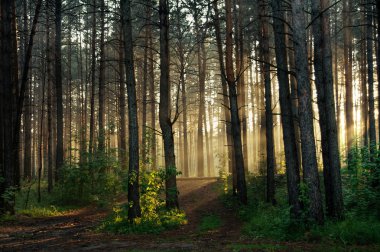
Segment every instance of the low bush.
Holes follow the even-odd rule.
[[[345,200],[345,206],[347,211],[362,216],[371,216],[375,215],[380,220],[380,146],[376,147],[372,146],[371,151],[367,148],[363,147],[362,148],[356,147],[351,150],[349,157],[346,161],[347,165],[343,172],[343,185]]]
[[[94,202],[101,206],[113,201],[118,193],[122,191],[122,183],[126,173],[120,167],[116,157],[116,150],[114,150],[110,153],[99,152],[92,155],[88,153],[84,155],[83,161],[66,162],[61,171],[61,179],[54,189],[54,193],[59,201],[58,204],[66,204],[85,205]]]
[[[176,228],[181,225],[188,223],[184,212],[179,210],[167,210],[165,207],[165,201],[163,197],[164,193],[164,183],[167,173],[165,170],[159,170],[157,171],[143,171],[140,175],[140,185],[141,189],[140,198],[140,203],[142,214],[141,218],[136,218],[132,224],[128,219],[128,208],[126,205],[122,206],[118,205],[113,208],[113,213],[103,222],[98,230],[121,234],[132,233],[159,233],[165,230]],[[171,173],[177,171],[168,171]]]
[[[344,220],[337,221],[327,219],[323,226],[312,223],[303,218],[299,220],[292,220],[290,217],[290,209],[287,202],[286,182],[284,177],[276,177],[276,193],[277,205],[274,206],[265,202],[265,177],[261,176],[254,176],[248,178],[247,188],[250,201],[247,206],[240,205],[236,197],[232,196],[232,191],[221,195],[222,202],[229,208],[233,208],[239,219],[243,221],[242,233],[253,239],[265,240],[288,241],[300,241],[336,244],[340,246],[353,245],[363,245],[380,244],[380,221],[375,213],[378,211],[375,207],[379,203],[376,199],[378,191],[375,192],[373,186],[373,170],[369,176],[369,169],[374,169],[373,165],[374,159],[367,158],[367,163],[360,160],[361,165],[357,165],[355,169],[352,166],[350,171],[345,171],[343,186],[345,194],[345,201],[346,211]]]
[[[204,232],[217,229],[221,227],[223,224],[222,220],[221,219],[218,215],[211,214],[203,217],[199,226],[198,229],[200,232]]]

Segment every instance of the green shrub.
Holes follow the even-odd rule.
[[[136,218],[132,224],[128,219],[128,207],[118,205],[113,208],[113,212],[102,224],[99,229],[105,231],[115,233],[159,233],[165,230],[176,228],[181,225],[188,223],[184,212],[179,210],[167,210],[165,207],[165,201],[163,197],[164,193],[164,182],[166,177],[176,171],[168,170],[170,171],[161,170],[156,171],[144,171],[140,173],[140,203],[142,214],[141,218]]]
[[[346,162],[347,166],[345,170],[343,170],[343,177],[345,204],[347,211],[360,215],[376,215],[380,219],[380,153],[379,148],[372,147],[372,151],[365,147],[361,148],[355,147],[350,151],[350,155]]]
[[[203,232],[217,229],[223,225],[223,223],[221,219],[218,215],[210,214],[211,215],[204,216],[201,220],[201,222],[198,228],[199,231]]]
[[[315,237],[321,237],[321,239],[337,241],[342,243],[345,245],[361,245],[380,244],[380,222],[371,218],[366,220],[353,217],[349,217],[344,220],[337,222],[333,222],[329,221],[323,226],[316,226],[309,232]]]
[[[16,200],[15,205],[16,214],[24,215],[32,217],[45,217],[58,216],[62,215],[66,212],[75,209],[79,207],[78,205],[67,205],[59,204],[59,195],[56,193],[47,194],[49,193],[43,193],[40,202],[38,202],[37,183],[33,180],[29,182],[25,182],[21,185],[20,190],[16,192],[15,197]],[[41,191],[44,192],[47,190],[47,185],[46,181],[41,181]]]
[[[18,211],[18,214],[23,215],[24,215],[35,218],[42,217],[43,217],[62,216],[65,212],[52,205],[51,206],[45,207],[32,206],[26,209],[22,209]]]
[[[250,200],[248,206],[243,206],[238,203],[237,199],[230,194],[222,194],[221,199],[226,206],[233,208],[236,213],[238,218],[244,222],[242,232],[246,235],[254,239],[284,241],[301,241],[334,244],[341,246],[352,245],[365,245],[380,244],[380,222],[375,215],[369,211],[375,212],[379,209],[371,208],[380,202],[375,200],[377,196],[373,186],[373,173],[367,174],[369,169],[375,169],[371,163],[376,159],[368,159],[365,164],[360,158],[360,166],[357,165],[358,169],[368,170],[365,172],[358,172],[345,175],[344,183],[345,193],[349,192],[350,194],[346,196],[346,206],[353,206],[352,210],[346,212],[345,220],[335,221],[327,220],[323,226],[317,225],[312,222],[307,221],[307,210],[304,210],[303,215],[299,220],[291,220],[289,208],[287,200],[286,183],[282,177],[276,177],[276,197],[278,205],[274,206],[265,202],[265,177],[249,177],[247,187]],[[307,195],[307,188],[301,184],[301,200],[306,206],[308,202],[304,195]],[[358,174],[366,179],[357,179]]]
[[[122,183],[125,171],[121,170],[116,157],[116,151],[114,150],[110,153],[99,152],[92,155],[87,153],[81,162],[66,162],[61,171],[61,179],[54,189],[54,193],[59,204],[71,204],[84,205],[92,202],[96,202],[100,205],[104,205],[108,202],[112,202],[114,198],[122,189]]]

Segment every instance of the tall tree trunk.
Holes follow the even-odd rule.
[[[277,74],[279,85],[279,94],[283,132],[283,138],[285,154],[288,197],[288,198],[292,218],[299,218],[301,211],[301,205],[299,200],[300,194],[299,190],[300,180],[300,171],[297,153],[297,146],[295,132],[291,97],[289,83],[287,54],[285,32],[284,17],[283,7],[278,0],[273,0],[271,1],[274,19],[273,20],[274,24],[273,24],[275,39],[275,47],[277,67]]]
[[[292,113],[294,120],[295,135],[296,139],[297,149],[298,163],[301,168],[302,160],[302,156],[301,141],[299,124],[298,111],[298,104],[297,85],[297,81],[295,76],[291,74],[289,75],[290,83],[290,92],[292,104]],[[288,53],[289,69],[293,72],[295,72],[295,61],[294,50],[288,49],[287,51]],[[291,35],[287,35],[286,38],[287,48],[294,48],[294,44]],[[292,21],[291,12],[287,12],[286,19],[288,23],[292,23]],[[286,25],[285,29],[285,33],[288,34],[290,29]]]
[[[260,5],[260,26],[261,34],[260,41],[262,64],[262,69],[264,78],[265,98],[265,118],[266,126],[265,124],[266,132],[266,154],[267,152],[266,161],[267,167],[266,171],[267,181],[267,193],[266,198],[267,202],[274,204],[276,203],[275,198],[275,183],[274,179],[275,175],[275,162],[274,139],[273,126],[272,103],[272,92],[270,70],[270,60],[269,41],[269,37],[267,12],[267,7],[265,2],[261,0]]]
[[[30,97],[31,91],[30,82],[27,82],[25,90],[24,113],[23,124],[24,122],[24,179],[30,182],[32,175],[32,162],[31,154],[32,156],[31,149],[32,151],[31,145],[32,141],[31,126],[31,101]],[[27,1],[25,0],[23,3],[23,17],[24,25],[23,23],[24,29],[24,46],[24,53],[26,53],[27,49],[28,20],[27,5]],[[22,63],[24,64],[24,59],[22,59]],[[22,57],[26,57],[23,54]]]
[[[16,69],[12,65],[14,53],[13,52],[13,43],[12,18],[13,14],[12,5],[13,1],[5,0],[0,3],[0,42],[2,59],[0,62],[0,92],[1,126],[1,151],[0,155],[1,165],[1,172],[0,176],[3,178],[0,183],[0,215],[7,212],[14,213],[14,208],[12,200],[6,200],[3,196],[7,189],[8,189],[15,185],[15,172],[16,166],[14,158],[14,153],[13,144],[15,140],[14,137],[14,124],[15,120],[14,115],[15,107],[14,98],[17,93],[15,93],[15,87],[17,84],[14,79],[15,73],[12,72]]]
[[[127,168],[127,153],[126,130],[126,114],[125,85],[125,79],[124,48],[123,33],[123,29],[120,32],[120,36],[119,59],[119,104],[120,130],[119,139],[120,137],[119,157],[121,161],[122,168],[125,169]],[[123,25],[123,17],[121,17],[121,21]]]
[[[148,63],[149,49],[149,41],[150,25],[151,7],[147,5],[146,8],[146,16],[144,46],[143,72],[142,95],[142,160],[145,166],[148,162],[147,158],[149,154],[147,147],[148,146],[147,131],[147,108],[148,96],[147,92],[148,88],[148,78],[149,80],[148,71],[148,67],[149,61]]]
[[[377,47],[377,59],[376,57],[377,63],[377,69],[378,87],[378,111],[380,111],[380,0],[376,0],[376,4],[377,22],[377,41],[376,39]],[[378,118],[379,122],[378,122],[379,127],[378,131],[379,129],[378,135],[379,133],[379,143],[380,141],[380,115]]]
[[[39,128],[38,135],[39,133],[38,153],[39,166],[38,167],[38,192],[37,196],[38,196],[37,200],[40,204],[41,200],[41,184],[43,165],[43,149],[42,151],[43,145],[43,128],[44,122],[45,92],[45,78],[43,77],[41,89],[42,100],[41,105]]]
[[[209,140],[209,154],[210,156],[208,157],[210,161],[209,173],[209,177],[212,177],[213,174],[215,174],[214,163],[214,154],[213,141],[214,129],[213,118],[214,120],[213,112],[213,108],[211,104],[210,103],[208,107],[209,121],[210,125]]]
[[[14,2],[3,1],[0,6],[1,13],[0,17],[2,20],[0,29],[0,33],[3,37],[0,41],[3,59],[6,64],[0,66],[0,76],[3,72],[2,86],[0,89],[4,89],[3,95],[7,97],[3,100],[2,115],[9,120],[4,120],[3,131],[4,136],[2,137],[4,145],[3,151],[2,164],[4,170],[2,175],[5,179],[2,186],[0,184],[0,195],[10,186],[19,186],[20,178],[20,166],[19,157],[20,153],[19,149],[21,125],[21,119],[25,96],[30,60],[32,55],[33,41],[42,4],[42,0],[39,0],[36,5],[35,14],[33,20],[27,48],[24,61],[24,65],[22,69],[20,90],[18,87],[17,45],[16,36],[16,18]],[[0,212],[4,209],[14,213],[13,204],[7,204],[4,206],[5,201],[3,202],[0,201]]]
[[[49,9],[50,7],[49,1],[46,1],[46,40],[47,48],[46,46],[47,70],[47,80],[48,84],[47,91],[47,107],[48,117],[47,121],[48,135],[48,140],[47,144],[48,148],[48,192],[50,193],[53,188],[53,146],[52,123],[52,94],[53,96],[52,87],[53,78],[52,73],[52,51],[51,40],[50,15]]]
[[[292,3],[293,25],[293,34],[295,57],[297,64],[296,72],[297,76],[298,88],[299,114],[302,150],[302,160],[305,183],[308,189],[310,205],[308,207],[310,217],[318,223],[322,224],[324,220],[318,173],[313,123],[313,114],[311,98],[311,86],[309,78],[308,57],[306,41],[305,18],[303,10],[303,1],[299,0],[294,0]]]
[[[55,81],[56,99],[57,111],[56,115],[57,125],[57,136],[56,159],[56,173],[55,178],[57,182],[60,179],[61,173],[60,171],[62,167],[64,161],[63,138],[63,106],[62,75],[62,57],[61,53],[62,35],[62,0],[55,0]]]
[[[233,51],[232,28],[233,24],[232,19],[232,13],[231,15],[232,7],[231,0],[225,0],[226,20],[226,74],[229,91],[230,110],[232,135],[235,157],[236,176],[237,184],[237,193],[239,200],[242,204],[247,204],[247,193],[245,177],[244,161],[242,148],[241,131],[237,99],[236,82],[234,75],[233,64]]]
[[[183,132],[183,173],[184,177],[189,177],[189,165],[188,154],[189,150],[188,143],[188,131],[187,122],[188,118],[187,109],[187,97],[186,93],[185,74],[185,57],[183,45],[182,40],[181,40],[179,44],[179,49],[178,47],[179,52],[180,68],[180,80],[181,86],[182,106]],[[181,30],[181,26],[179,16],[178,19],[177,29]]]
[[[313,24],[314,46],[314,65],[316,82],[316,86],[318,97],[319,119],[321,132],[323,163],[323,169],[325,189],[327,212],[330,217],[337,218],[342,218],[343,214],[343,200],[341,183],[340,166],[339,152],[337,130],[335,111],[334,91],[332,67],[332,56],[330,34],[330,25],[328,12],[321,12],[329,7],[329,0],[312,1],[312,15],[314,20]]]
[[[92,18],[92,25],[91,46],[91,88],[90,109],[90,132],[89,147],[89,151],[92,155],[94,153],[95,145],[94,137],[95,135],[95,95],[96,79],[95,81],[96,75],[96,38],[97,34],[96,27],[96,0],[93,0],[92,5],[93,3],[92,13],[93,11]]]
[[[334,38],[335,36],[334,45],[334,72],[333,77],[334,75],[335,91],[335,97],[336,111],[337,131],[337,132],[338,147],[340,151],[340,145],[341,141],[340,138],[341,136],[340,131],[341,133],[340,124],[340,103],[339,94],[340,96],[339,88],[340,84],[339,82],[338,61],[338,15],[337,13],[338,7],[337,5],[335,9],[336,13],[334,15]]]
[[[352,72],[353,57],[352,54],[352,27],[351,29],[352,23],[351,19],[352,1],[350,0],[344,0],[343,5],[343,15],[344,37],[344,61],[345,75],[346,97],[345,109],[346,117],[346,134],[347,148],[348,152],[352,147],[354,142],[354,125],[353,102],[353,95]]]
[[[247,131],[246,108],[246,97],[245,74],[245,56],[244,35],[244,31],[243,22],[244,16],[243,9],[244,0],[234,0],[234,16],[235,20],[234,24],[235,28],[235,49],[236,55],[235,57],[236,65],[237,90],[238,96],[238,104],[242,127],[242,136],[243,152],[244,160],[245,172],[248,173],[248,149],[247,138],[248,140]]]
[[[206,144],[207,162],[207,176],[211,177],[210,176],[211,172],[211,163],[210,146],[210,142],[209,135],[207,127],[207,117],[205,112],[204,114],[203,120],[205,135]]]
[[[227,143],[227,151],[228,167],[228,171],[233,174],[234,179],[233,180],[233,192],[235,193],[237,189],[236,181],[235,177],[236,177],[234,157],[233,148],[232,135],[231,120],[231,116],[228,107],[229,101],[228,90],[228,86],[226,78],[226,74],[223,56],[224,55],[223,50],[222,38],[221,37],[220,18],[218,6],[218,1],[213,1],[213,7],[215,16],[214,25],[216,35],[216,39],[218,52],[219,63],[221,78],[222,89],[224,113],[225,127]]]
[[[166,187],[166,207],[170,209],[175,208],[179,208],[177,187],[176,182],[176,175],[175,168],[176,166],[174,148],[174,143],[172,125],[173,124],[170,117],[170,106],[171,102],[169,72],[169,67],[170,63],[169,56],[169,11],[168,0],[159,0],[160,33],[160,91],[159,118],[164,143],[165,165],[167,179],[165,183]]]
[[[205,75],[205,71],[204,64],[206,59],[203,57],[204,45],[204,37],[200,30],[199,24],[200,18],[197,12],[194,16],[195,23],[195,27],[197,39],[197,55],[199,90],[199,103],[198,120],[198,124],[197,131],[198,129],[197,150],[197,165],[198,177],[204,177],[205,166],[204,161],[204,140],[203,126],[206,127],[206,125],[203,125],[203,119],[205,115]]]
[[[366,12],[367,18],[367,58],[368,84],[369,106],[369,136],[370,150],[374,152],[375,150],[374,145],[376,145],[376,129],[375,114],[374,91],[374,86],[373,53],[373,30],[372,26],[373,20],[373,14],[372,1],[367,0]]]
[[[98,120],[99,118],[98,125],[99,129],[98,144],[98,148],[101,152],[105,151],[105,142],[106,138],[105,127],[105,89],[105,38],[104,40],[105,34],[105,4],[104,0],[100,0],[100,41],[99,48],[100,46],[99,57],[99,109]]]
[[[368,147],[368,101],[367,78],[367,70],[366,39],[366,27],[364,26],[360,28],[361,34],[361,41],[360,48],[361,52],[359,57],[360,59],[359,67],[361,83],[361,95],[362,99],[361,103],[361,109],[362,133],[361,137],[363,138],[363,144]],[[360,3],[361,5],[360,22],[364,24],[367,20],[366,21],[365,0],[361,0]]]
[[[139,147],[138,126],[137,107],[136,86],[134,70],[133,40],[131,35],[133,34],[131,12],[131,0],[121,0],[121,5],[123,21],[124,46],[125,60],[128,102],[129,140],[129,159],[128,188],[128,218],[131,222],[136,218],[141,217],[141,213],[139,191]]]
[[[13,88],[13,94],[12,100],[13,104],[16,108],[13,112],[13,134],[14,134],[12,146],[12,158],[14,162],[14,185],[19,188],[20,184],[20,153],[20,141],[21,123],[23,104],[21,104],[18,110],[18,100],[20,95],[18,67],[18,56],[17,29],[16,12],[15,1],[12,1],[12,18],[11,22],[12,28],[11,27],[12,45],[12,51],[11,49],[12,57],[10,63],[12,67],[12,81],[14,85]],[[22,94],[25,96],[25,86]]]
[[[154,67],[153,40],[151,32],[150,31],[149,48],[150,46],[149,53],[149,58],[150,62],[149,67],[149,83],[150,81],[149,88],[151,118],[152,138],[151,156],[153,160],[152,161],[153,169],[157,169],[157,155],[156,130],[156,104],[154,74]]]

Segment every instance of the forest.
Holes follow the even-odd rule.
[[[29,0],[0,0],[0,251],[92,250],[167,251],[380,251],[380,0]]]

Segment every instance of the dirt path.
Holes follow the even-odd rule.
[[[70,212],[64,216],[38,219],[34,218],[21,217],[15,222],[7,223],[0,228],[0,251],[34,251],[38,250],[51,251],[65,251],[69,250],[78,251],[97,251],[114,250],[131,251],[221,251],[226,248],[226,244],[239,241],[240,233],[240,226],[234,215],[221,204],[217,198],[218,194],[216,189],[217,183],[216,179],[190,179],[178,181],[181,208],[186,212],[189,223],[176,230],[169,231],[158,235],[113,235],[94,232],[93,230],[108,213],[90,207]],[[219,215],[224,224],[218,229],[203,233],[199,231],[199,225],[202,218],[210,214]]]

